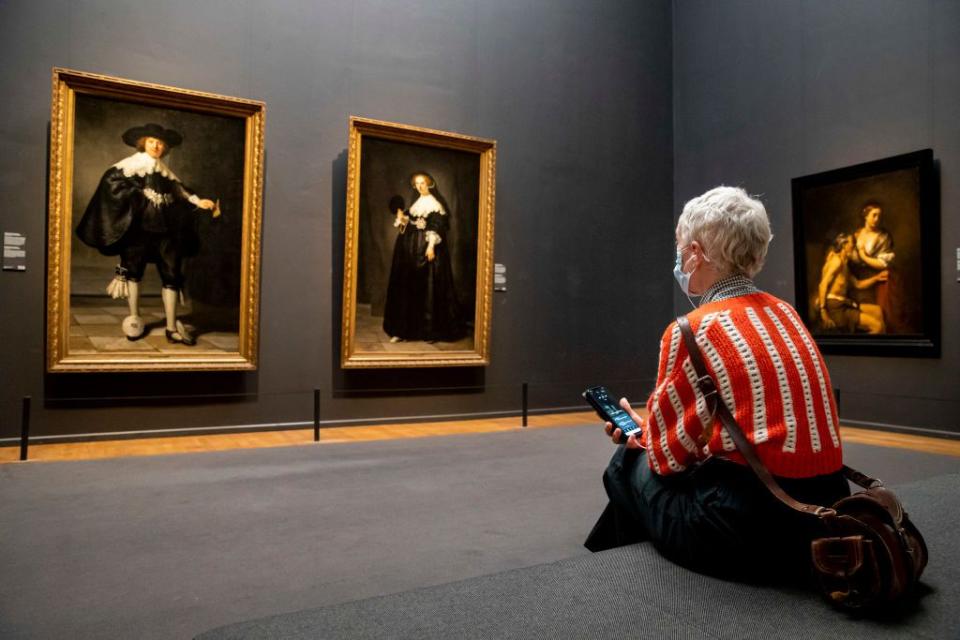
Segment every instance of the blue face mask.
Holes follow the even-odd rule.
[[[690,296],[690,292],[689,288],[690,284],[690,280],[692,273],[685,273],[682,269],[682,249],[678,248],[677,250],[675,266],[673,272],[673,274],[681,289],[685,295]]]

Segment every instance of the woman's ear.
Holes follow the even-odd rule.
[[[703,262],[705,257],[702,247],[697,240],[692,240],[689,245],[691,253],[696,256],[699,262]]]
[[[711,263],[711,260],[707,257],[703,248],[699,243],[699,242],[695,240],[690,243],[692,253],[697,256],[699,264],[702,265]]]

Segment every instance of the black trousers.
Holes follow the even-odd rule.
[[[610,501],[584,544],[589,550],[598,551],[642,541],[651,541],[661,554],[678,564],[697,571],[730,579],[795,582],[809,577],[809,541],[821,533],[819,521],[813,516],[794,512],[772,496],[750,468],[721,458],[713,458],[680,474],[660,476],[650,470],[645,451],[627,449],[621,445],[614,454],[602,478]],[[784,490],[797,500],[810,503],[829,505],[849,494],[849,486],[841,471],[833,474],[802,479],[777,478]]]
[[[183,261],[178,240],[173,234],[153,233],[138,228],[129,230],[124,239],[124,246],[120,254],[120,266],[126,270],[126,278],[136,282],[142,281],[147,264],[151,262],[156,264],[163,288],[181,289],[184,282],[182,267]]]

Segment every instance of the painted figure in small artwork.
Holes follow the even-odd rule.
[[[874,303],[857,301],[858,293],[872,289],[887,281],[887,271],[883,270],[862,280],[853,275],[850,265],[857,250],[853,234],[840,233],[836,238],[824,262],[817,294],[817,301],[820,317],[820,323],[824,329],[852,333],[858,331],[873,334],[884,333],[883,313],[880,307]]]
[[[825,258],[817,294],[821,329],[851,333],[881,334],[890,332],[892,323],[896,332],[898,313],[894,303],[896,287],[891,266],[895,258],[892,235],[881,226],[882,207],[872,200],[860,208],[861,226],[851,233],[841,233],[837,235]]]
[[[395,215],[393,223],[397,234],[394,247],[384,312],[383,329],[393,343],[413,340],[452,342],[464,337],[466,329],[455,290],[449,250],[445,239],[450,225],[448,208],[444,203],[433,178],[428,173],[418,172],[411,177],[410,184],[415,192],[415,200],[409,208],[404,209],[402,197],[393,197],[390,205]]]
[[[868,280],[882,274],[884,275],[871,286],[857,291],[857,300],[862,304],[877,305],[883,313],[884,327],[882,331],[886,331],[891,323],[896,324],[896,307],[894,301],[896,290],[895,269],[891,268],[895,258],[893,236],[881,226],[882,208],[877,202],[868,202],[861,209],[862,226],[854,233],[855,250],[851,254],[851,270],[859,279]],[[895,333],[898,327],[893,327]]]
[[[209,212],[214,219],[220,216],[219,201],[200,197],[185,186],[162,159],[183,140],[181,134],[153,122],[128,129],[122,136],[123,143],[135,148],[136,152],[116,163],[105,172],[77,228],[77,235],[85,243],[107,256],[120,256],[115,276],[106,290],[113,298],[127,298],[129,313],[122,325],[124,333],[132,342],[144,336],[146,328],[139,309],[140,285],[148,263],[156,265],[162,285],[161,294],[166,325],[165,332],[167,342],[193,346],[197,342],[177,315],[177,309],[184,283],[183,261],[198,252],[197,216],[201,211]]]

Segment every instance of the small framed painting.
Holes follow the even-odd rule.
[[[939,357],[940,351],[939,203],[933,153],[928,149],[798,178],[792,180],[794,243],[797,308],[823,352],[854,355],[921,357]]]

